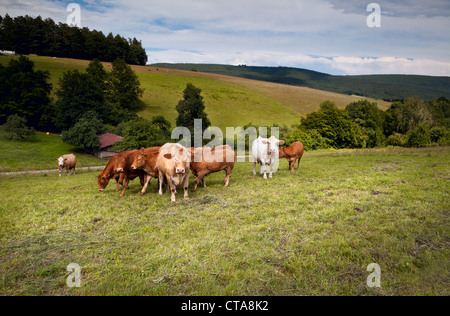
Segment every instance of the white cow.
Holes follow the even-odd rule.
[[[252,150],[253,162],[253,174],[256,175],[256,163],[260,163],[260,174],[262,174],[262,169],[264,165],[264,179],[267,179],[267,166],[271,167],[270,168],[269,178],[273,178],[272,173],[275,165],[279,158],[279,145],[283,145],[285,142],[282,140],[278,140],[275,136],[271,136],[269,139],[260,137],[253,142]]]

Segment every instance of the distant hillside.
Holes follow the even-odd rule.
[[[277,83],[306,87],[350,95],[355,95],[390,101],[416,96],[426,100],[435,99],[441,97],[450,97],[450,77],[440,77],[409,75],[372,75],[350,76],[335,76],[323,73],[298,68],[278,67],[264,67],[242,66],[219,65],[213,64],[154,64],[151,66],[158,67],[212,73]]]
[[[202,95],[204,99],[208,116],[213,125],[224,129],[229,126],[243,126],[251,122],[263,126],[269,126],[275,123],[290,125],[299,123],[301,117],[319,109],[320,103],[326,100],[332,101],[340,108],[344,108],[349,104],[364,98],[360,97],[302,87],[214,74],[156,67],[133,65],[132,68],[137,74],[144,90],[142,98],[147,107],[137,114],[147,119],[157,115],[164,115],[174,126],[177,115],[176,106],[183,95],[183,90],[189,82],[202,89]],[[35,64],[36,70],[50,71],[50,82],[53,86],[52,97],[56,99],[55,92],[59,84],[58,80],[65,71],[77,69],[82,70],[88,68],[89,60],[84,60],[38,56],[29,57]],[[372,102],[377,102],[380,109],[386,110],[390,106],[390,102],[368,99]],[[15,57],[0,56],[0,64],[7,65],[10,59]],[[107,71],[112,71],[111,63],[104,62],[104,66]]]

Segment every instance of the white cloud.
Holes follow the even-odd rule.
[[[369,14],[366,10],[367,4],[362,5],[360,1],[324,0],[219,0],[147,0],[87,0],[81,2],[82,10],[81,22],[83,26],[129,37],[135,37],[142,40],[145,47],[149,49],[150,62],[162,61],[232,63],[293,66],[304,67],[341,74],[371,73],[413,73],[449,75],[450,52],[450,5],[444,0],[435,0],[424,3],[418,0],[406,1],[386,1],[382,3],[382,28],[367,28],[366,19]],[[64,23],[67,16],[65,8],[70,1],[56,2],[48,0],[3,0],[0,4],[0,12],[8,12],[11,16],[26,15],[49,17]],[[367,59],[360,56],[373,56],[378,58]],[[310,56],[327,56],[322,58]]]

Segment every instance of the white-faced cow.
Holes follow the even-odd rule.
[[[284,144],[284,140],[278,140],[274,135],[269,138],[265,138],[259,137],[253,143],[252,149],[253,163],[253,174],[256,175],[256,163],[260,163],[260,174],[262,174],[262,169],[264,166],[264,179],[267,179],[267,165],[270,169],[269,178],[273,177],[272,173],[275,165],[279,158],[279,146]]]
[[[164,194],[162,189],[165,178],[171,190],[171,201],[175,201],[176,186],[182,185],[184,190],[184,198],[188,200],[188,190],[190,171],[190,152],[183,145],[169,143],[162,146],[156,163],[156,168],[159,173],[159,194]]]
[[[73,174],[75,175],[76,160],[76,156],[73,154],[66,154],[68,155],[63,155],[55,160],[59,163],[58,164],[59,169],[60,173],[59,175],[61,178],[61,174],[64,169],[68,170],[67,171],[67,175],[70,176],[73,168]]]

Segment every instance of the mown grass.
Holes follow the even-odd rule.
[[[107,160],[103,160],[91,155],[86,154],[82,152],[81,148],[63,143],[59,135],[47,135],[44,133],[36,133],[31,139],[26,141],[16,140],[5,140],[1,135],[0,130],[0,172],[10,172],[25,171],[44,170],[57,169],[58,165],[55,159],[64,154],[74,153],[77,157],[77,168],[86,167],[90,167],[106,165]]]
[[[229,188],[223,189],[223,174],[209,175],[206,187],[190,193],[190,200],[182,201],[182,192],[177,193],[177,202],[172,203],[168,194],[158,196],[155,182],[145,196],[139,196],[140,184],[134,180],[124,197],[120,198],[112,183],[103,194],[97,191],[95,172],[81,172],[75,176],[59,178],[55,175],[0,177],[2,200],[0,207],[0,295],[449,295],[449,214],[450,148],[363,150],[306,153],[299,170],[293,174],[287,172],[287,163],[282,161],[280,171],[269,181],[253,175],[251,163],[238,163],[234,171]],[[68,288],[66,266],[77,262],[82,268],[82,283],[80,288]],[[370,289],[365,282],[369,274],[366,269],[372,262],[381,266],[381,288]]]

